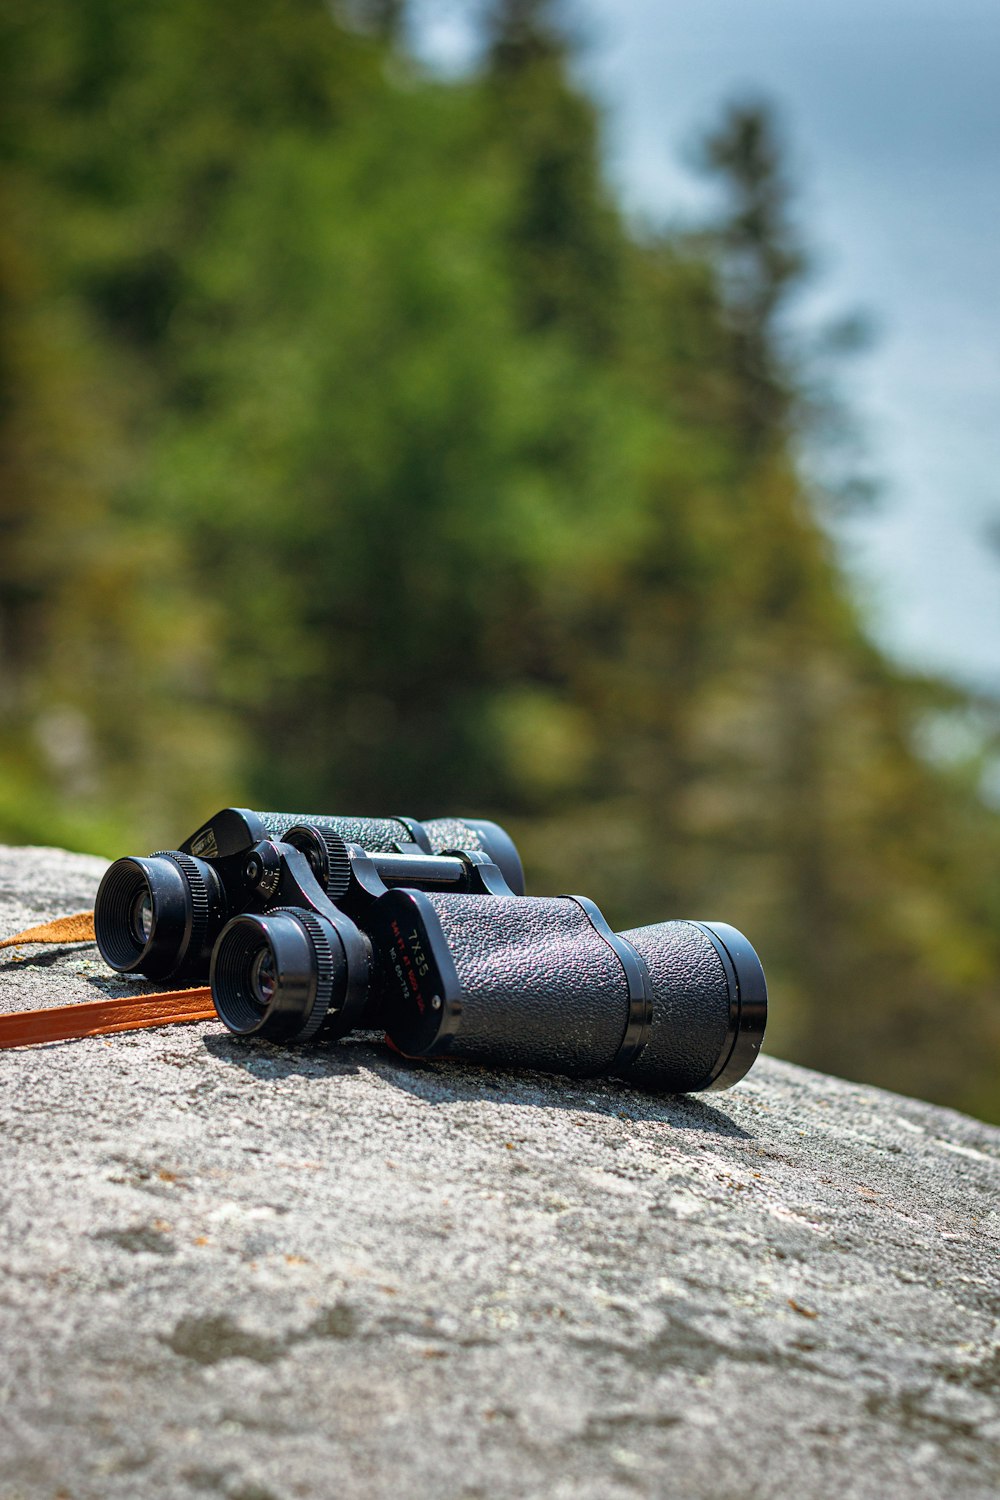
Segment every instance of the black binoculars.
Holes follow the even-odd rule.
[[[526,897],[518,852],[502,828],[479,820],[372,820],[263,814],[227,808],[175,852],[112,864],[98,894],[94,922],[101,951],[113,967],[152,976],[203,973],[207,963],[215,1008],[230,1032],[287,1043],[337,1039],[355,1028],[381,1028],[397,1051],[412,1058],[450,1057],[470,1062],[581,1075],[612,1075],[661,1092],[684,1092],[729,1087],[745,1075],[761,1047],[768,998],[762,966],[747,939],[725,922],[674,921],[616,933],[586,896]],[[192,879],[185,862],[204,864]]]

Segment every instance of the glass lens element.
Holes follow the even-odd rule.
[[[277,977],[273,953],[269,946],[263,948],[254,959],[250,976],[250,987],[253,1000],[265,1010],[273,999],[277,983]]]
[[[147,887],[136,895],[132,908],[130,923],[133,935],[141,947],[145,947],[151,938],[153,927],[153,904],[151,895]]]

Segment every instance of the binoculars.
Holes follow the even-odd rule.
[[[101,954],[115,970],[186,982],[209,979],[216,1013],[232,1033],[290,1044],[338,1038],[357,1028],[384,1030],[391,1046],[410,1058],[437,1058],[587,1076],[609,1075],[670,1094],[728,1087],[744,1076],[761,1048],[768,998],[762,966],[746,937],[724,922],[672,921],[615,933],[588,897],[527,897],[518,852],[503,828],[483,820],[295,816],[226,808],[175,851],[116,861],[104,876],[95,905],[95,930]]]

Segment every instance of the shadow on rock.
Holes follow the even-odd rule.
[[[356,1075],[375,1058],[374,1050],[357,1041],[345,1042],[314,1043],[302,1048],[283,1047],[252,1037],[238,1037],[224,1031],[202,1036],[202,1043],[208,1053],[218,1060],[240,1068],[265,1084],[294,1076],[333,1076]]]
[[[719,1135],[749,1139],[751,1135],[722,1111],[690,1095],[665,1096],[644,1092],[611,1078],[581,1078],[532,1072],[505,1072],[464,1064],[439,1062],[417,1063],[380,1050],[374,1053],[375,1070],[386,1082],[435,1106],[486,1097],[515,1106],[555,1108],[620,1118],[639,1118]]]
[[[485,1099],[516,1106],[566,1109],[573,1112],[651,1120],[682,1129],[750,1140],[750,1133],[738,1125],[723,1111],[691,1095],[663,1096],[643,1092],[610,1078],[578,1078],[534,1072],[514,1073],[450,1062],[420,1063],[403,1058],[371,1033],[325,1044],[313,1044],[300,1049],[284,1048],[250,1038],[213,1035],[203,1037],[203,1044],[214,1058],[240,1067],[265,1082],[295,1075],[324,1076],[371,1073],[391,1086],[419,1098],[434,1107]]]
[[[82,955],[93,957],[96,952],[96,942],[53,946],[46,946],[43,951],[22,952],[17,946],[0,953],[0,969],[50,968],[65,959]]]

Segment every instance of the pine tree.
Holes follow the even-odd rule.
[[[793,192],[786,172],[786,150],[774,111],[763,102],[731,103],[716,128],[706,135],[699,152],[700,165],[720,184],[724,197],[723,214],[710,237],[722,277],[724,304],[732,335],[733,370],[742,396],[740,418],[746,442],[755,449],[786,436],[795,403],[794,374],[785,355],[787,303],[810,268],[793,213]]]
[[[558,7],[550,0],[498,0],[488,11],[485,26],[486,73],[492,106],[488,123],[514,188],[508,243],[526,328],[542,333],[556,330],[573,338],[586,352],[607,350],[615,327],[620,261],[619,226],[608,196],[599,158],[597,115],[593,105],[568,80],[570,41],[558,22]]]

